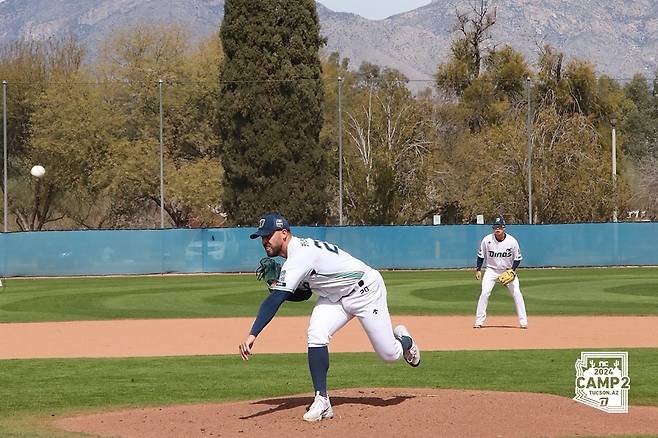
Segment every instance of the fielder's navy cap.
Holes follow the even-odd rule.
[[[265,236],[269,236],[275,232],[283,229],[290,230],[289,224],[287,220],[279,213],[269,213],[260,218],[259,223],[258,230],[254,233],[250,235],[251,240],[252,239]]]
[[[501,217],[496,217],[492,223],[492,225],[494,228],[501,227],[505,227],[505,222],[503,218]]]

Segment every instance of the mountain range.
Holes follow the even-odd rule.
[[[652,79],[658,66],[658,1],[654,0],[495,0],[488,3],[497,10],[497,24],[493,27],[491,45],[509,44],[522,53],[531,64],[535,63],[539,47],[549,43],[565,54],[567,60],[577,58],[592,61],[598,71],[623,80],[639,72]],[[73,34],[88,47],[92,57],[100,42],[117,29],[141,22],[176,22],[183,25],[196,38],[202,38],[217,30],[223,18],[224,0],[4,0],[0,5],[0,44],[19,39],[42,39]],[[456,21],[456,11],[469,11],[475,0],[435,0],[428,5],[381,20],[370,20],[354,14],[331,11],[319,2],[317,6],[323,35],[327,37],[326,53],[338,51],[342,57],[350,58],[350,67],[356,68],[364,61],[398,69],[411,80],[430,81],[440,63],[447,59],[451,40],[457,36],[453,29]]]

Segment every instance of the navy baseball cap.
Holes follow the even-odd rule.
[[[503,218],[501,217],[496,217],[493,222],[492,225],[493,228],[503,227],[504,229],[505,225],[505,222]]]
[[[259,223],[258,230],[254,233],[250,235],[251,240],[252,239],[265,236],[269,236],[275,232],[283,229],[290,230],[289,224],[287,220],[279,213],[269,213],[260,218]]]

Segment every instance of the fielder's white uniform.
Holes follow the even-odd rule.
[[[478,301],[475,325],[483,325],[487,316],[486,313],[490,294],[495,285],[499,275],[512,267],[514,261],[519,261],[523,259],[518,242],[513,236],[506,234],[504,239],[499,242],[492,233],[484,237],[481,242],[477,257],[484,259],[484,265],[486,269],[482,278],[481,289],[481,294]],[[521,293],[519,279],[517,275],[512,282],[506,285],[515,302],[516,312],[521,326],[527,326],[527,316],[523,297]]]
[[[394,336],[387,303],[387,291],[382,277],[380,273],[333,244],[308,238],[300,238],[292,236],[287,249],[287,258],[282,267],[278,282],[274,283],[270,288],[292,292],[301,285],[310,287],[319,297],[313,310],[308,329],[308,347],[322,347],[328,345],[333,334],[356,316],[364,329],[376,353],[385,361],[396,361],[404,354],[401,344]]]

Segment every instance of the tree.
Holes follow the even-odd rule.
[[[116,133],[121,131],[120,120],[105,102],[101,91],[83,71],[56,77],[39,99],[38,108],[33,115],[32,132],[28,157],[33,162],[40,162],[46,166],[47,174],[39,183],[39,188],[48,192],[52,201],[51,205],[42,207],[56,210],[61,218],[68,217],[77,227],[94,228],[109,224],[108,207],[112,202],[103,194],[102,178],[108,171],[108,148],[117,138]]]
[[[647,212],[649,218],[655,219],[658,218],[658,158],[653,156],[648,156],[641,160],[638,166],[638,177],[637,188],[633,194],[632,203],[633,206]]]
[[[487,78],[493,85],[495,96],[500,100],[507,100],[511,106],[515,106],[519,101],[525,102],[525,87],[526,79],[532,74],[522,54],[516,51],[510,45],[505,45],[501,48],[492,49],[485,59],[485,74]]]
[[[546,107],[537,114],[533,130],[533,152],[532,175],[534,223],[554,223],[610,220],[616,201],[623,206],[627,197],[627,188],[623,177],[617,180],[618,197],[614,193],[610,173],[611,160],[608,148],[603,148],[596,127],[583,114],[559,114],[554,107]],[[490,216],[502,214],[512,222],[525,222],[528,216],[527,167],[527,143],[523,113],[515,117],[506,118],[501,124],[490,127],[478,134],[470,134],[461,142],[459,155],[462,162],[472,162],[470,166],[461,168],[456,176],[464,181],[461,204],[465,216],[469,218],[480,212]],[[473,160],[473,150],[477,150],[478,160]]]
[[[600,91],[610,92],[604,88],[610,85],[611,80],[604,78],[600,83],[597,79],[594,66],[591,62],[575,59],[564,65],[564,54],[549,45],[545,45],[540,51],[538,64],[539,68],[534,88],[533,99],[541,107],[554,106],[559,112],[572,113],[580,113],[588,116],[591,115],[604,118],[607,124],[609,112],[612,108],[606,106],[607,102],[603,101]]]
[[[496,8],[490,9],[490,2],[486,0],[479,0],[470,2],[470,11],[456,11],[457,22],[452,30],[458,32],[462,35],[451,43],[451,60],[447,63],[440,65],[437,74],[437,87],[447,93],[461,96],[464,91],[480,74],[482,67],[482,61],[486,55],[485,42],[491,39],[490,31],[496,21]]]
[[[548,223],[594,221],[610,221],[616,205],[619,209],[624,206],[627,196],[627,188],[624,178],[618,177],[615,190],[610,174],[611,164],[611,155],[608,147],[603,145],[595,125],[584,114],[559,114],[553,106],[544,109],[537,115],[533,132],[533,201],[536,223]]]
[[[62,178],[66,171],[71,169],[72,157],[68,156],[64,150],[58,152],[56,146],[44,147],[40,143],[39,127],[43,113],[53,108],[48,106],[48,99],[54,88],[65,89],[71,86],[71,81],[78,77],[85,51],[75,40],[69,38],[38,43],[16,42],[5,54],[10,58],[4,66],[16,76],[21,76],[23,81],[35,81],[20,84],[11,95],[10,108],[15,111],[8,128],[13,133],[9,136],[10,152],[8,183],[9,187],[8,206],[20,230],[42,230],[47,223],[59,221],[66,215],[62,207],[62,200],[73,191],[68,189],[70,178]],[[46,177],[36,180],[30,177],[26,170],[38,163],[45,165],[47,172]],[[68,99],[69,95],[65,93],[59,98],[63,101]],[[63,127],[55,125],[50,127],[53,131]],[[74,170],[72,178],[76,177],[78,173]],[[51,143],[55,143],[59,139],[55,137]],[[77,116],[81,108],[76,108]]]
[[[641,160],[648,155],[658,155],[658,99],[652,95],[648,82],[642,74],[636,74],[629,83],[624,86],[623,93],[629,102],[623,110],[620,132],[625,138],[623,145],[626,152],[636,159]]]
[[[105,98],[113,112],[118,116],[119,130],[108,148],[107,167],[103,169],[102,180],[105,196],[113,201],[109,207],[110,223],[112,227],[136,226],[141,227],[154,227],[159,225],[159,215],[154,214],[160,207],[159,171],[160,167],[159,148],[159,96],[158,81],[162,79],[164,90],[184,77],[185,55],[187,51],[187,34],[180,26],[168,24],[154,25],[137,25],[118,30],[102,44],[99,57],[93,68],[98,79],[103,84]],[[169,163],[178,153],[170,154],[176,148],[165,130],[165,163]],[[169,217],[176,227],[184,225],[176,222],[179,217]],[[171,99],[164,104],[167,109],[172,105]],[[172,127],[166,121],[165,127]]]
[[[571,98],[570,107],[570,111],[586,114],[595,114],[598,109],[597,81],[595,72],[594,65],[589,62],[580,60],[574,60],[567,65],[565,76],[565,85]]]
[[[225,15],[220,31],[225,56],[220,69],[219,129],[222,162],[224,167],[224,207],[232,222],[239,225],[252,225],[265,210],[280,210],[293,222],[300,224],[324,223],[327,215],[329,194],[328,184],[327,147],[321,144],[319,138],[322,125],[323,88],[318,50],[325,43],[321,37],[315,2],[311,0],[288,2],[281,0],[270,1],[226,0]]]
[[[114,225],[155,226],[155,219],[138,222],[147,217],[144,213],[160,208],[159,165],[159,97],[158,81],[163,80],[165,188],[163,209],[175,227],[220,225],[224,222],[219,201],[222,189],[219,177],[223,171],[216,155],[219,141],[216,132],[216,113],[214,109],[218,88],[216,80],[219,63],[223,55],[217,34],[201,43],[197,50],[190,49],[187,42],[190,36],[178,26],[164,24],[128,28],[120,31],[104,45],[102,54],[95,68],[102,82],[109,84],[106,98],[113,110],[121,118],[118,139],[108,148],[109,160],[114,166],[106,170],[103,183],[107,197],[112,200],[111,211]],[[193,188],[205,188],[199,193],[185,192]]]
[[[33,114],[35,110],[39,94],[44,90],[48,75],[48,46],[42,43],[19,40],[0,47],[0,74],[7,83],[7,129],[8,151],[7,175],[8,185],[8,212],[16,216],[18,208],[26,220],[16,219],[19,230],[39,228],[38,219],[44,215],[37,214],[38,204],[42,204],[41,198],[36,199],[36,193],[33,180],[26,176],[26,171],[30,166],[30,161],[26,159]]]
[[[458,99],[454,112],[472,132],[479,132],[487,125],[499,122],[505,113],[522,101],[526,78],[530,75],[530,70],[521,54],[508,45],[499,48],[486,46],[486,42],[490,38],[490,32],[496,21],[496,8],[490,9],[489,1],[481,0],[471,5],[471,11],[463,13],[457,12],[457,23],[455,27],[461,34],[451,45],[451,56],[448,62],[439,66],[437,77],[437,87],[444,95]]]
[[[7,131],[10,157],[22,154],[29,140],[29,133],[31,121],[31,116],[36,106],[36,99],[45,88],[49,75],[48,59],[53,49],[62,42],[55,40],[43,42],[19,40],[5,45],[0,48],[0,74],[8,83],[7,87],[8,123]]]
[[[382,224],[416,223],[426,218],[435,207],[437,198],[431,178],[431,148],[434,138],[431,102],[427,99],[414,99],[406,87],[407,79],[398,71],[367,64],[361,67],[350,91],[350,104],[345,109],[346,159],[346,193],[347,217],[349,222],[367,224],[371,223]]]
[[[322,81],[324,88],[323,124],[320,136],[320,141],[323,148],[329,151],[327,163],[331,182],[329,186],[330,198],[328,209],[330,221],[338,223],[339,211],[340,185],[339,176],[339,163],[338,100],[338,94],[339,78],[341,78],[343,120],[345,124],[344,114],[348,106],[348,92],[353,86],[356,75],[348,70],[349,58],[340,59],[338,52],[333,52],[326,58],[322,60]],[[345,158],[343,153],[343,166],[345,163]]]

